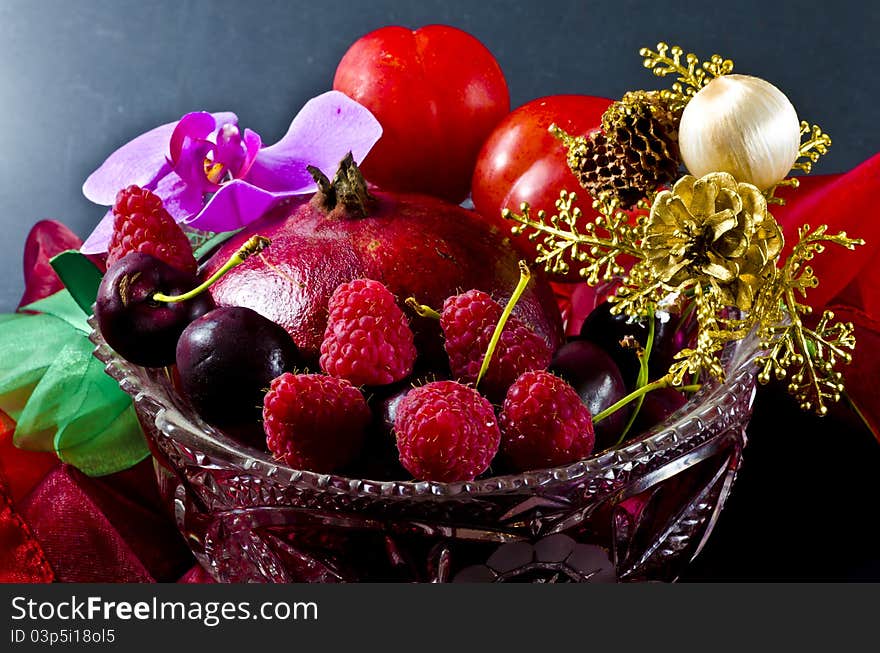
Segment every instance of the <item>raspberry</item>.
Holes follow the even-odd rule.
[[[492,335],[503,311],[502,307],[484,292],[476,289],[446,299],[440,321],[445,337],[445,348],[449,358],[452,376],[465,383],[475,383]],[[505,325],[487,371],[479,386],[492,400],[501,400],[509,386],[525,371],[546,369],[552,359],[552,349],[545,340],[517,318],[511,316]]]
[[[436,381],[411,390],[400,403],[395,421],[395,430],[401,464],[418,479],[448,482],[471,480],[486,470],[499,448],[501,435],[491,404],[474,389],[452,381]]]
[[[574,389],[562,379],[548,372],[532,371],[521,375],[510,388],[505,399],[500,416],[502,435],[502,450],[511,464],[520,471],[568,464],[587,457],[594,448],[595,438],[591,414]]]
[[[284,373],[273,380],[264,400],[263,418],[268,448],[278,459],[295,468],[325,473],[333,471],[351,462],[359,452],[371,414],[362,393],[346,380],[319,374],[300,374]]]
[[[192,252],[192,248],[186,236],[164,207],[160,198],[150,191],[132,184],[118,193],[112,210],[114,215],[114,229],[108,249],[107,268],[128,254],[138,252],[149,254],[180,270],[192,273],[196,273],[196,262]]]
[[[380,282],[368,279],[357,279],[337,286],[328,303],[329,317],[321,348],[320,366],[328,374],[346,379],[355,385],[387,385],[403,379],[412,372],[417,352],[407,318],[397,304],[393,294]]]

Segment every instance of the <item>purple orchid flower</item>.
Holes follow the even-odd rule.
[[[186,114],[178,122],[162,125],[134,139],[113,153],[84,183],[83,191],[88,200],[111,207],[119,190],[133,184],[155,192],[163,201],[166,209],[175,220],[204,231],[227,231],[237,229],[256,219],[281,199],[314,192],[317,186],[305,166],[313,165],[331,177],[342,158],[351,151],[356,162],[361,162],[382,134],[381,126],[369,110],[338,91],[331,91],[311,99],[293,120],[285,136],[273,145],[262,147],[261,136],[248,129],[239,131],[237,115],[229,112],[212,113],[198,112]],[[113,229],[113,212],[109,210],[80,249],[83,253],[94,254],[106,251]]]

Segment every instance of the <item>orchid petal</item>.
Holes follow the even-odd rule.
[[[217,134],[213,158],[214,162],[222,165],[225,171],[236,177],[244,162],[246,155],[243,145],[243,140],[240,132],[237,126],[232,124],[225,124],[220,127]]]
[[[164,207],[176,221],[180,222],[201,210],[204,204],[203,195],[198,188],[194,188],[175,174],[166,174],[160,179],[154,192],[162,198]],[[84,254],[99,254],[107,251],[112,236],[114,224],[114,216],[111,208],[104,216],[79,250]]]
[[[180,161],[181,153],[187,146],[187,141],[203,141],[217,129],[217,122],[214,116],[207,112],[192,112],[183,116],[178,122],[170,138],[169,151],[172,163],[176,166]]]
[[[215,144],[208,140],[184,138],[174,168],[175,175],[198,190],[202,194],[215,191],[219,188],[219,184],[211,182],[206,175],[205,163],[208,155],[215,150]],[[164,201],[165,197],[158,193]]]
[[[112,210],[108,210],[95,228],[80,248],[80,252],[88,255],[95,254],[99,254],[107,251],[113,231],[114,223],[114,217]]]
[[[234,180],[225,184],[213,196],[199,213],[183,221],[186,224],[200,230],[218,232],[234,230],[240,228],[261,217],[265,212],[279,201],[300,194],[292,191],[274,192],[267,191],[242,180]]]
[[[203,209],[205,194],[201,188],[190,183],[175,174],[170,174],[162,179],[154,191],[163,201],[163,206],[176,222],[181,222]]]
[[[255,132],[246,128],[244,132],[244,142],[246,150],[245,158],[240,169],[238,171],[235,176],[240,179],[245,177],[250,170],[262,146],[262,138]]]
[[[92,202],[106,206],[112,205],[119,190],[133,184],[147,188],[156,184],[169,152],[169,141],[178,123],[174,121],[160,126],[128,142],[113,153],[88,177],[83,186],[83,193]],[[212,114],[217,123],[236,122],[238,117],[232,112],[220,112]]]
[[[294,118],[285,136],[275,144],[260,150],[246,178],[250,183],[271,192],[306,193],[314,191],[317,186],[306,169],[306,165],[313,165],[332,178],[341,160],[351,151],[356,162],[361,162],[382,134],[382,127],[369,110],[340,92],[330,91],[310,100]]]

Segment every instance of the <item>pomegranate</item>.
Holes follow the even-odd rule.
[[[524,255],[509,237],[510,225],[499,217],[486,217],[436,198],[368,189],[354,162],[346,157],[331,183],[319,170],[310,169],[320,188],[311,199],[294,200],[270,211],[227,242],[211,257],[202,273],[212,275],[251,235],[259,234],[272,240],[270,248],[236,267],[210,289],[217,306],[237,305],[250,308],[286,328],[307,361],[316,362],[326,324],[328,299],[337,285],[363,276],[383,282],[401,302],[410,296],[439,310],[447,297],[463,290],[481,289],[504,303],[519,281],[517,262]],[[562,338],[561,320],[550,285],[538,272],[513,311],[556,349]],[[431,362],[442,356],[442,339],[437,321],[412,315],[412,322],[420,352]]]

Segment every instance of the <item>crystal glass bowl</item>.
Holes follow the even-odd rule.
[[[152,452],[160,492],[196,558],[216,580],[225,582],[470,581],[566,582],[575,581],[673,581],[701,549],[714,526],[740,466],[755,389],[756,338],[751,337],[729,346],[725,353],[726,382],[705,384],[689,403],[662,424],[619,447],[563,467],[456,483],[384,482],[313,473],[280,465],[267,453],[243,446],[200,420],[175,391],[163,371],[142,369],[119,358],[94,330],[95,355],[106,364],[106,370],[132,398]]]

